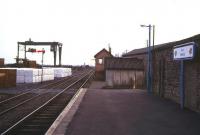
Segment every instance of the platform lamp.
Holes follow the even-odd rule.
[[[153,26],[153,49],[154,47],[154,34],[155,34],[154,32],[155,26],[153,25],[148,24],[150,25],[139,25],[142,27],[147,27],[149,30],[149,39],[147,45],[147,54],[148,52],[147,59],[147,90],[149,94],[152,93],[152,56],[151,41],[151,31]]]

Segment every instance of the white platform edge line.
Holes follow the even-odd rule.
[[[65,117],[69,114],[70,110],[71,109],[78,98],[81,98],[78,105],[75,107],[79,106],[79,105],[81,102],[87,90],[88,89],[82,88],[78,91],[78,92],[72,99],[64,109],[54,122],[51,126],[47,131],[45,134],[46,135],[52,135],[56,134],[55,132],[58,127],[62,122]],[[68,123],[65,123],[66,127],[69,123],[71,121],[68,121]],[[72,116],[76,113],[74,112],[75,113],[71,116],[74,117]]]

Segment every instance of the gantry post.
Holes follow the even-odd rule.
[[[61,62],[62,50],[62,45],[60,45],[59,48],[59,66],[61,66]]]
[[[56,65],[56,60],[57,50],[57,46],[54,46],[54,68]]]

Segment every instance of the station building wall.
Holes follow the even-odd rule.
[[[173,60],[173,47],[162,50],[157,50],[155,53],[155,57],[153,63],[153,92],[157,95],[170,99],[178,103],[180,103],[180,96],[179,92],[180,84],[179,80],[180,78],[180,61],[177,61]],[[199,86],[200,80],[200,57],[197,55],[194,60],[190,60],[184,61],[184,76],[185,96],[185,107],[189,108],[196,111],[200,112],[200,84]]]
[[[169,43],[156,48],[153,52],[153,57],[152,55],[153,61],[152,60],[153,76],[153,87],[152,89],[154,94],[159,96],[165,98],[169,99],[177,103],[180,103],[180,98],[179,89],[180,85],[179,81],[180,69],[180,61],[177,61],[173,60],[173,47],[177,45],[183,44],[189,42],[194,42],[197,44],[196,55],[194,59],[190,60],[184,61],[184,75],[185,97],[185,107],[195,111],[200,112],[200,48],[200,35],[199,35],[186,39]],[[144,60],[145,70],[145,76],[146,76],[147,62],[146,57],[147,59],[146,53],[142,53],[144,54],[134,54],[127,56],[129,57],[136,58],[140,58]],[[144,82],[145,80],[146,82],[146,77],[145,78]]]

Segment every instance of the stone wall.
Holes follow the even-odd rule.
[[[180,103],[179,91],[180,83],[179,85],[180,65],[180,61],[177,61],[173,60],[173,46],[178,45],[185,43],[194,41],[197,45],[197,50],[195,58],[196,59],[184,61],[184,75],[185,84],[184,82],[185,88],[185,107],[190,108],[190,109],[195,111],[200,112],[200,51],[199,47],[200,43],[200,38],[198,37],[199,38],[194,37],[176,42],[173,42],[173,45],[170,45],[170,43],[166,44],[167,46],[168,47],[164,46],[154,50],[152,58],[153,58],[152,64],[153,72],[153,87],[152,89],[154,94],[171,100],[177,103]],[[146,75],[147,63],[147,57],[145,53],[143,54],[134,54],[130,57],[143,59],[144,61],[145,70],[146,70],[144,74]],[[144,77],[144,82],[146,81],[146,77]]]
[[[180,85],[179,81],[180,69],[180,61],[177,61],[173,60],[173,48],[171,47],[165,49],[161,50],[157,50],[154,52],[153,71],[153,93],[162,97],[164,97],[172,100],[178,103],[180,103],[179,89]],[[189,108],[196,111],[200,112],[200,64],[199,49],[197,49],[197,54],[194,60],[190,60],[184,61],[184,78],[185,84],[184,82],[185,90],[185,107]],[[196,41],[196,43],[200,43],[199,41]]]

